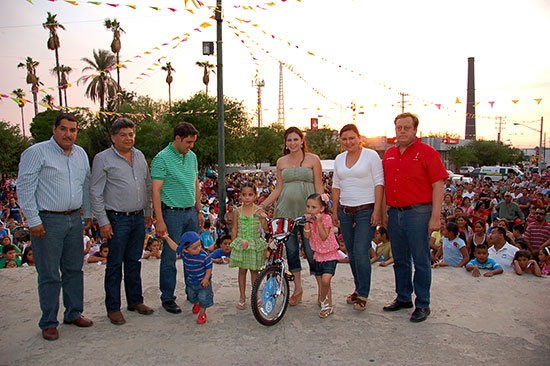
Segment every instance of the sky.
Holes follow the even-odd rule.
[[[361,133],[367,136],[394,136],[393,119],[401,112],[400,93],[406,93],[405,110],[420,115],[419,134],[450,132],[464,137],[466,104],[468,57],[475,57],[476,121],[478,138],[496,140],[500,120],[503,142],[523,148],[538,146],[541,116],[550,125],[550,48],[546,46],[550,31],[550,2],[546,0],[469,0],[457,1],[435,0],[337,0],[274,0],[231,2],[224,2],[223,45],[223,94],[243,102],[250,112],[251,123],[256,124],[257,92],[255,78],[265,81],[262,96],[263,126],[277,122],[279,98],[279,62],[283,62],[285,126],[309,127],[311,118],[319,118],[319,125],[337,129],[353,121],[352,102],[357,105],[356,123]],[[40,62],[37,75],[44,84],[43,89],[57,99],[56,78],[49,70],[55,66],[54,52],[47,49],[48,32],[42,28],[48,11],[57,15],[57,20],[67,28],[60,31],[60,62],[75,69],[69,76],[69,106],[86,106],[98,111],[99,107],[84,96],[85,83],[76,84],[85,65],[81,58],[92,58],[93,49],[109,49],[113,34],[103,26],[104,18],[117,18],[126,32],[122,37],[121,63],[126,66],[121,71],[121,87],[160,100],[168,100],[166,74],[157,66],[170,61],[175,70],[171,99],[185,99],[204,89],[201,70],[194,62],[207,60],[215,65],[216,56],[202,56],[202,41],[216,41],[216,26],[208,6],[215,6],[215,0],[204,0],[204,7],[198,9],[189,1],[163,0],[109,0],[95,5],[86,1],[0,0],[0,94],[9,95],[14,89],[23,88],[31,100],[30,86],[25,83],[25,70],[15,67],[28,56]],[[8,98],[0,98],[0,119],[21,126],[21,115],[17,104]],[[26,134],[34,113],[32,103],[24,107]],[[212,74],[209,89],[210,96],[216,93],[216,75]],[[548,131],[547,143],[550,147],[550,127],[546,127],[542,131]]]

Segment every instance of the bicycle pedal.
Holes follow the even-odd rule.
[[[284,276],[288,281],[294,281],[295,277],[294,274],[290,273],[285,273]]]

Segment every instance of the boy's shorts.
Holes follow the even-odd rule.
[[[333,260],[331,261],[323,262],[319,262],[315,261],[315,266],[314,275],[316,276],[320,276],[324,274],[330,274],[334,276],[335,272],[336,266],[338,262],[337,260]]]
[[[207,308],[213,306],[213,296],[212,285],[210,281],[209,287],[204,288],[201,284],[193,286],[194,285],[188,285],[186,286],[188,298],[189,301],[194,304],[199,303],[200,308]]]

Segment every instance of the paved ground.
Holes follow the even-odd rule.
[[[234,308],[238,298],[235,270],[223,265],[215,265],[214,272],[215,305],[208,310],[208,322],[204,325],[197,325],[189,303],[185,303],[182,285],[178,285],[179,302],[185,309],[179,316],[167,313],[160,307],[158,285],[158,260],[143,262],[143,282],[145,301],[157,311],[150,317],[124,311],[127,322],[123,327],[111,325],[105,314],[103,284],[104,266],[85,264],[85,315],[94,319],[95,325],[87,330],[68,325],[59,326],[60,339],[54,342],[43,341],[37,325],[40,315],[36,286],[36,273],[32,267],[1,271],[0,364],[5,365],[97,365],[167,365],[172,364],[223,365],[394,365],[473,364],[486,363],[504,365],[540,365],[548,362],[550,351],[550,278],[538,278],[507,273],[491,278],[474,278],[463,270],[442,267],[433,272],[432,315],[425,323],[415,324],[409,322],[410,311],[405,310],[395,313],[383,313],[381,307],[394,298],[393,268],[374,267],[370,300],[365,312],[356,311],[345,303],[345,296],[353,289],[349,265],[339,265],[333,285],[336,302],[335,314],[324,320],[319,318],[313,277],[305,278],[304,302],[290,309],[282,321],[273,327],[265,327],[256,322],[249,307],[244,312]]]

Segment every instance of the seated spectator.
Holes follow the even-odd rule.
[[[447,221],[444,217],[440,217],[440,229],[441,230],[432,232],[430,239],[430,247],[432,258],[432,263],[436,261],[436,256],[439,249],[441,245],[441,240]]]
[[[463,267],[468,262],[469,258],[465,243],[462,237],[458,237],[459,232],[458,227],[455,223],[448,222],[443,233],[442,244],[439,250],[443,255],[443,260],[440,262],[434,263],[432,267],[434,268],[446,266]]]
[[[9,245],[13,245],[15,249],[15,254],[18,259],[19,257],[19,262],[22,254],[21,249],[17,246],[15,244],[14,246],[10,237],[11,236],[5,236],[3,237],[0,243],[0,253],[1,253],[4,246]]]
[[[541,277],[541,270],[539,266],[536,261],[532,257],[531,252],[527,250],[518,250],[515,255],[513,262],[514,270],[517,275],[521,275],[524,273],[528,273],[533,274],[538,277]]]
[[[491,277],[494,275],[503,273],[503,269],[502,266],[492,259],[488,257],[488,248],[486,244],[482,244],[475,247],[474,254],[475,258],[468,262],[466,266],[466,270],[473,273],[471,274],[475,277],[479,277],[481,274],[479,270],[483,269],[490,270],[484,274],[485,277]]]
[[[92,263],[105,264],[107,263],[107,258],[109,251],[109,249],[107,243],[102,243],[100,247],[99,251],[95,252],[88,257],[88,263]]]
[[[472,213],[470,216],[471,218],[472,224],[475,224],[479,220],[483,220],[484,222],[488,222],[490,214],[490,212],[489,211],[485,209],[485,203],[483,202],[477,202]]]
[[[468,242],[472,235],[473,231],[471,227],[470,228],[470,223],[465,214],[460,215],[456,216],[455,221],[459,229],[459,233],[463,233],[465,237],[465,242]]]
[[[337,238],[339,246],[338,252],[339,256],[339,258],[338,262],[341,263],[349,263],[349,260],[346,247],[345,246],[342,235],[340,233]]]
[[[23,252],[21,263],[21,266],[25,267],[30,266],[35,266],[32,248],[31,246],[27,246]]]
[[[213,251],[210,256],[213,262],[219,264],[226,264],[230,262],[231,249],[230,245],[232,241],[230,235],[226,235],[219,238],[218,243],[219,248]]]
[[[10,234],[8,230],[4,227],[4,222],[2,221],[0,221],[0,240],[4,238],[3,237]]]
[[[200,240],[203,246],[206,250],[207,252],[211,253],[215,248],[214,243],[214,239],[212,235],[211,229],[211,225],[210,221],[206,220],[204,223],[204,230],[200,235]]]
[[[534,259],[537,257],[540,249],[550,238],[550,224],[546,220],[546,211],[545,207],[537,207],[535,213],[536,221],[528,225],[525,231],[525,236],[524,236],[527,246],[531,253]]]
[[[512,263],[516,253],[519,249],[512,245],[507,242],[506,230],[501,227],[495,227],[493,231],[488,235],[489,251],[489,257],[494,260],[502,266],[504,270],[509,272],[514,271]]]
[[[390,239],[389,239],[386,228],[379,226],[375,232],[374,236],[374,240],[376,244],[376,249],[373,257],[371,257],[371,263],[380,262],[380,266],[386,266],[393,263],[393,259],[392,255]]]
[[[15,262],[15,267],[17,267],[21,265],[21,259],[17,257],[16,256],[16,250],[14,245],[8,244],[9,245],[4,245],[2,248],[2,252],[3,256],[0,260],[0,268],[12,268],[13,264],[8,265],[8,263],[13,262]]]
[[[16,201],[15,198],[10,198],[9,203],[7,206],[9,210],[9,217],[13,218],[15,222],[19,223],[19,224],[23,222],[22,220],[21,209],[19,205]]]
[[[528,245],[527,242],[524,237],[525,229],[523,225],[524,224],[516,224],[514,227],[512,232],[514,237],[514,241],[516,246],[521,249],[528,249]]]
[[[143,254],[143,259],[154,259],[152,258],[160,259],[160,243],[158,239],[153,237],[150,237],[147,243],[145,250]]]
[[[487,245],[486,223],[482,220],[477,220],[474,226],[474,231],[467,243],[467,247],[470,259],[474,257],[475,248],[480,245]]]
[[[539,255],[540,265],[542,275],[550,275],[550,247],[544,247],[539,251]]]

